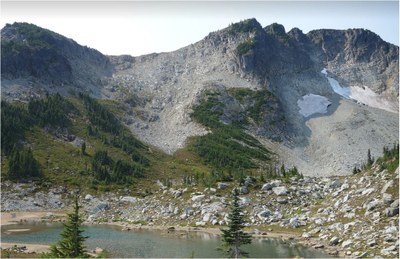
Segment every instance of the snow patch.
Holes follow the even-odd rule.
[[[355,100],[359,103],[367,105],[376,108],[385,110],[391,112],[398,113],[398,107],[395,103],[388,100],[383,96],[376,93],[372,90],[366,86],[360,87],[359,86],[341,87],[338,81],[328,76],[326,68],[324,68],[321,72],[327,78],[330,85],[333,91],[338,94],[347,99]]]
[[[307,94],[309,95],[304,95],[302,98],[297,101],[297,103],[299,107],[300,108],[299,113],[305,117],[308,117],[314,114],[319,113],[323,114],[327,112],[327,108],[331,103],[326,97],[318,95],[312,94]]]

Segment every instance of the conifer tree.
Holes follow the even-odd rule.
[[[246,256],[248,254],[240,249],[240,245],[250,244],[252,240],[251,241],[251,236],[243,231],[244,225],[244,216],[240,207],[239,202],[238,192],[235,188],[233,195],[233,199],[230,212],[228,216],[228,229],[221,229],[222,233],[222,239],[224,243],[224,246],[228,247],[227,253],[234,258],[238,258],[242,256]]]
[[[55,245],[51,246],[50,250],[49,257],[60,258],[88,258],[89,256],[84,245],[84,242],[88,237],[82,235],[83,231],[81,228],[81,225],[83,221],[79,213],[78,194],[75,198],[73,212],[68,214],[68,218],[66,223],[64,223],[64,228],[61,234],[62,239]]]
[[[370,166],[373,164],[374,160],[371,155],[371,153],[370,149],[368,149],[367,156],[367,165]]]
[[[81,146],[81,154],[84,155],[86,154],[86,144],[84,141]]]

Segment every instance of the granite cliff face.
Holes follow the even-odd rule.
[[[188,137],[207,134],[209,130],[191,119],[192,108],[203,101],[206,94],[212,92],[217,94],[224,107],[220,120],[227,124],[249,115],[256,102],[251,97],[240,98],[227,94],[233,89],[246,89],[254,93],[262,94],[264,90],[274,97],[257,108],[259,120],[250,120],[246,130],[281,158],[286,164],[295,165],[307,175],[347,174],[354,165],[360,165],[365,159],[366,150],[370,147],[374,156],[382,153],[382,147],[398,140],[398,114],[380,109],[380,103],[387,103],[390,111],[398,111],[398,47],[385,42],[372,32],[360,29],[338,30],[316,30],[305,34],[297,27],[286,33],[283,25],[273,24],[264,28],[254,19],[249,19],[210,34],[200,41],[173,52],[146,55],[138,57],[124,56],[105,56],[94,50],[79,46],[71,40],[32,25],[40,36],[30,37],[20,28],[23,24],[7,25],[2,31],[2,94],[4,99],[23,98],[23,89],[36,94],[46,91],[68,94],[69,90],[89,92],[98,97],[118,100],[129,106],[123,120],[139,138],[171,154],[184,146]],[[314,111],[316,97],[327,99]],[[309,116],[301,113],[300,105],[312,110]],[[39,39],[39,47],[34,39]]]
[[[368,86],[376,92],[388,96],[397,97],[399,92],[398,69],[399,63],[398,61],[399,51],[398,47],[383,41],[379,36],[370,31],[362,29],[350,29],[345,31],[335,30],[321,30],[311,31],[308,36],[312,43],[316,45],[324,53],[320,57],[329,71],[337,77],[342,82],[346,85],[364,85]]]

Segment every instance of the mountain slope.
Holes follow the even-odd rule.
[[[278,155],[283,162],[298,166],[303,173],[314,175],[348,174],[353,167],[361,163],[366,151],[369,147],[375,157],[382,153],[382,147],[398,140],[398,117],[396,113],[381,110],[379,105],[367,106],[376,103],[387,102],[391,110],[398,111],[398,47],[383,41],[375,34],[367,30],[353,29],[344,31],[334,30],[318,30],[305,34],[296,28],[287,33],[282,25],[273,24],[264,28],[253,18],[232,25],[222,30],[211,33],[201,41],[173,52],[147,55],[138,57],[122,56],[100,57],[104,62],[94,63],[92,59],[79,61],[94,67],[83,74],[71,70],[72,83],[86,91],[101,94],[102,98],[111,99],[127,104],[129,108],[124,111],[123,121],[138,138],[171,154],[187,146],[189,137],[205,135],[213,130],[193,119],[191,115],[196,108],[207,100],[207,92],[216,92],[223,108],[218,118],[224,124],[240,123],[245,131]],[[3,96],[12,96],[16,89],[30,88],[34,93],[38,89],[28,85],[27,77],[43,82],[41,75],[17,76],[12,73],[3,82],[12,87],[2,89]],[[257,106],[256,96],[267,97],[266,93],[271,93],[274,98]],[[19,25],[10,25],[1,35],[11,41],[12,28]],[[81,85],[89,77],[94,86],[88,89]],[[248,91],[245,97],[233,95],[241,89]],[[77,56],[63,55],[69,62]],[[301,111],[301,107],[311,110],[306,115]],[[51,90],[52,83],[41,83]],[[339,91],[351,91],[351,95],[344,95]],[[315,100],[326,100],[319,104],[315,106]],[[254,117],[255,106],[258,115]],[[368,96],[373,92],[373,100]],[[331,83],[337,81],[338,86]],[[52,91],[62,91],[58,88]]]
[[[70,91],[87,91],[99,97],[100,89],[100,81],[102,77],[111,76],[112,68],[107,57],[96,50],[81,46],[74,41],[58,34],[31,24],[25,23],[15,23],[13,24],[7,24],[1,31],[1,52],[2,56],[1,60],[2,92],[8,99],[34,96],[45,92],[66,94]]]

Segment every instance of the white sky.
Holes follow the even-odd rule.
[[[395,0],[385,2],[381,1],[287,1],[236,2],[228,1],[218,2],[214,1],[202,2],[185,1],[173,2],[166,1],[158,2],[118,1],[71,1],[67,2],[59,1],[3,1],[1,3],[1,15],[0,24],[2,28],[6,23],[21,22],[29,22],[56,32],[73,39],[79,43],[96,49],[105,54],[112,55],[129,54],[134,56],[156,52],[172,51],[196,42],[204,38],[210,32],[225,28],[231,23],[250,18],[256,18],[263,27],[275,22],[283,24],[287,32],[294,27],[299,27],[305,33],[314,29],[336,29],[363,28],[371,30],[379,35],[385,40],[399,46],[399,2]]]

